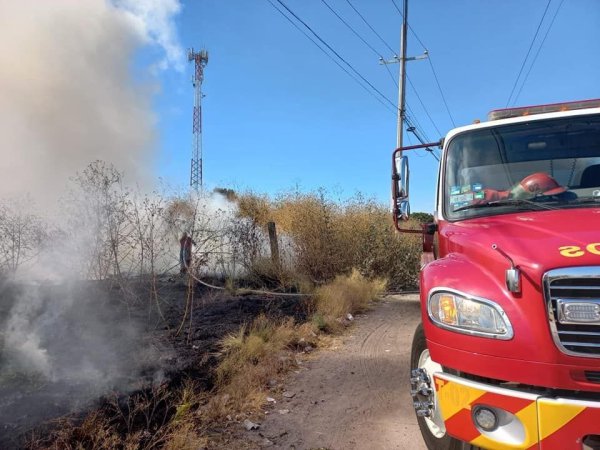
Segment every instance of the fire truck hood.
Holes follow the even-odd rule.
[[[458,222],[449,225],[446,229],[440,231],[448,238],[448,249],[450,253],[459,252],[479,262],[494,260],[499,263],[508,264],[505,258],[492,248],[493,244],[511,257],[516,265],[525,270],[539,281],[545,271],[556,268],[575,266],[591,266],[600,265],[600,208],[591,208],[551,210],[492,216]]]

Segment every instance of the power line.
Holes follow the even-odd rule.
[[[411,32],[416,39],[423,48],[425,50],[427,50],[427,48],[419,37],[411,26],[408,23],[408,27]],[[402,18],[404,18],[404,16],[402,12],[396,3],[395,0],[391,0],[394,6]]]
[[[408,23],[408,28],[419,43],[428,54],[428,60],[436,82],[438,89],[440,93],[447,112],[452,123],[455,128],[456,125],[447,102],[439,81],[439,79],[431,58],[431,56],[428,52],[427,47],[419,37],[412,27]],[[395,8],[398,12],[403,19],[404,15],[398,6],[395,0],[391,0]]]
[[[393,83],[394,83],[397,88],[399,87],[397,82],[387,64],[383,64],[391,78]]]
[[[441,136],[442,134],[435,123],[424,104],[415,87],[409,77],[407,75],[407,79],[410,85],[414,91],[421,105],[432,124],[439,135]]]
[[[392,48],[370,24],[364,17],[349,0],[346,0],[346,1],[356,13],[371,30],[382,42],[391,52],[392,54],[396,54],[395,50]]]
[[[305,27],[326,47],[339,59],[345,64],[377,93],[394,108],[393,114],[396,114],[399,108],[365,78],[349,63],[326,42],[305,22],[296,14],[281,0],[275,0]],[[267,0],[273,7],[308,38],[322,51],[358,83],[362,87],[379,101],[387,108],[387,105],[383,102],[370,91],[342,66],[313,39],[306,33],[279,8],[270,0]],[[405,113],[405,118],[412,129],[410,130],[421,143],[425,143],[420,136],[416,126],[414,124],[411,117]],[[439,160],[431,149],[427,149],[435,158]],[[388,68],[388,71],[393,81],[397,84],[391,73]],[[335,13],[335,12],[324,0],[323,2]],[[377,55],[381,57],[377,51],[373,49]],[[359,16],[361,14],[353,7]],[[342,20],[340,16],[337,13],[336,15]],[[346,0],[351,5],[350,0]],[[406,105],[407,109],[411,109]],[[361,40],[366,43],[362,38]]]
[[[384,59],[383,55],[380,53],[371,45],[345,20],[328,4],[326,0],[321,0],[324,5],[348,28],[374,53],[379,57],[380,61]],[[398,89],[398,83],[395,78],[387,64],[383,64],[393,83]]]
[[[416,126],[425,137],[426,140],[428,140],[422,126],[419,122],[416,115],[409,105],[408,103],[405,104],[406,110],[411,114],[404,114],[405,120],[410,121],[413,125],[410,126]],[[435,123],[431,117],[427,109],[423,103],[416,89],[412,83],[410,79],[408,79],[409,82],[427,115],[432,123],[438,134],[442,134],[437,127]],[[393,81],[397,88],[398,87],[398,83],[395,79],[387,64],[384,65]]]
[[[515,104],[516,103],[524,87],[534,65],[547,38],[551,29],[552,29],[554,23],[559,11],[564,3],[564,0],[561,0],[560,4],[556,10],[549,26],[539,47],[538,48],[533,60],[524,78],[520,88],[514,100]]]
[[[307,38],[315,45],[332,61],[339,67],[367,92],[368,94],[372,96],[380,103],[385,107],[394,114],[396,114],[397,109],[395,105],[392,105],[394,109],[390,109],[388,105],[385,103],[362,83],[360,81],[356,76],[351,73],[334,58],[323,48],[309,35],[302,29],[298,25],[270,0],[267,0],[277,11]]]
[[[425,140],[419,135],[417,130],[411,122],[409,118],[405,118],[408,126],[407,131],[412,132],[417,139],[418,139],[421,144],[423,144],[427,143],[427,140]],[[424,149],[428,152],[439,162],[439,157],[435,154],[433,149],[427,147]]]
[[[339,59],[347,66],[374,91],[393,107],[396,109],[396,105],[380,91],[359,72],[347,61],[325,41],[305,22],[296,14],[281,0],[275,0],[282,6],[293,16],[301,23],[325,46]]]
[[[548,1],[541,19],[538,25],[535,33],[525,57],[520,68],[519,72],[507,101],[506,107],[508,107],[511,99],[518,83],[527,60],[528,59],[533,46],[536,39],[540,30],[542,24],[545,18],[550,5],[552,0],[548,0]]]
[[[383,56],[370,44],[349,24],[325,1],[327,0],[321,0],[330,11],[360,39],[365,45],[375,53],[378,57],[383,58]]]
[[[395,0],[391,0],[393,4],[397,10],[400,15],[403,16],[401,11],[397,4],[396,4]]]
[[[428,55],[428,60],[434,76],[437,85],[447,112],[454,127],[456,127],[456,125],[452,115],[442,89],[434,67],[431,59],[431,55]]]

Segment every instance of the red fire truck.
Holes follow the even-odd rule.
[[[399,231],[422,233],[424,249],[420,282],[422,321],[414,334],[411,363],[411,395],[421,431],[428,449],[600,449],[600,99],[576,102],[491,111],[488,121],[454,129],[440,142],[397,149],[393,154],[392,185],[395,223]],[[404,219],[409,219],[408,149],[441,147],[434,221],[419,230],[406,229]]]

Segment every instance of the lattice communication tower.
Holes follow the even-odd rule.
[[[195,70],[192,78],[192,82],[194,89],[193,129],[193,137],[191,166],[190,185],[192,189],[198,191],[202,188],[203,182],[202,155],[202,110],[201,108],[202,92],[201,88],[204,75],[204,68],[208,62],[208,52],[203,49],[196,53],[193,48],[188,51],[188,60],[195,62]]]

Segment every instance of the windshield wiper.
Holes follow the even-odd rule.
[[[470,209],[476,209],[489,207],[506,206],[518,206],[522,207],[525,206],[530,208],[541,209],[553,210],[558,209],[549,205],[538,202],[533,201],[524,199],[502,199],[504,200],[499,200],[480,203],[476,203],[468,205],[463,206],[453,210],[453,212],[457,212]]]
[[[583,197],[579,197],[572,199],[568,200],[566,203],[567,205],[586,204],[590,203],[589,204],[593,203],[600,204],[600,196],[581,196]]]

